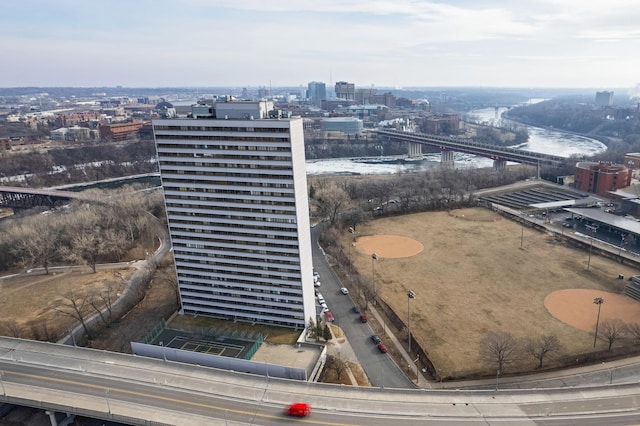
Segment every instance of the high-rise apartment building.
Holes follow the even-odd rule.
[[[210,105],[194,105],[192,118],[159,119],[152,122],[154,131],[183,313],[303,329],[310,318],[316,319],[304,150],[302,118],[289,118],[274,110],[272,101],[249,102],[228,100]]]
[[[322,82],[317,82],[313,81],[313,82],[308,83],[307,96],[308,99],[311,104],[318,107],[322,107],[322,102],[327,100],[326,93],[326,84]]]
[[[596,92],[596,96],[595,101],[596,106],[610,106],[613,104],[613,100],[614,92],[610,91],[603,91],[599,92]]]
[[[355,84],[342,81],[340,81],[335,83],[335,93],[337,99],[350,100],[352,101],[355,100]]]

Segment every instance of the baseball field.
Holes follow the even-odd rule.
[[[597,308],[593,301],[595,297],[602,297],[600,322],[616,319],[629,323],[640,322],[640,303],[621,294],[626,281],[618,279],[620,274],[628,278],[639,272],[633,268],[598,256],[592,256],[587,270],[588,253],[559,243],[551,234],[526,228],[487,209],[473,208],[447,212],[421,213],[375,220],[358,228],[355,241],[352,234],[345,233],[341,242],[345,248],[352,243],[351,256],[354,265],[364,279],[374,277],[377,294],[406,322],[408,307],[407,292],[412,291],[417,295],[410,301],[411,329],[414,338],[426,352],[442,377],[456,377],[495,372],[495,367],[482,360],[479,354],[480,341],[487,333],[501,331],[510,333],[517,338],[552,335],[558,338],[563,348],[555,355],[565,356],[589,352],[593,347]],[[512,372],[531,370],[536,365],[534,360],[524,358],[508,367]],[[606,349],[607,343],[599,340],[597,349]],[[371,260],[374,252],[378,260]]]

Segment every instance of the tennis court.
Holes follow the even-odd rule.
[[[258,335],[246,336],[230,336],[232,333],[221,330],[214,331],[210,330],[198,332],[168,328],[163,328],[150,343],[154,345],[211,355],[223,356],[227,357],[245,359],[250,359],[258,348],[262,343],[262,336]]]
[[[176,336],[165,346],[173,348],[195,352],[224,356],[228,357],[239,358],[241,353],[246,349],[246,345],[242,344],[242,345],[226,342],[216,342],[208,340],[194,339],[182,336]],[[254,342],[246,342],[250,344]]]

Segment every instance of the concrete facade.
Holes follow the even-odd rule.
[[[209,106],[210,116],[203,115],[207,107],[198,106],[198,118],[154,119],[153,124],[168,218],[176,265],[183,313],[253,323],[260,323],[302,329],[310,318],[315,318],[315,304],[312,277],[311,245],[304,150],[302,118],[281,119],[272,109],[272,103],[267,101],[249,102],[216,102]]]

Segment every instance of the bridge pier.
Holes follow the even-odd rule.
[[[408,148],[408,155],[410,158],[421,157],[422,157],[422,144],[410,142]]]
[[[52,426],[67,426],[72,423],[75,418],[75,415],[68,413],[66,413],[65,417],[61,420],[63,421],[58,422],[57,417],[57,412],[56,412],[52,410],[46,410],[45,413],[49,416],[51,423]]]
[[[441,151],[441,167],[453,169],[455,166],[454,156],[454,152],[452,151],[447,150],[445,151]]]
[[[494,160],[493,163],[493,167],[494,169],[499,171],[506,170],[506,166],[507,162],[503,160]]]

